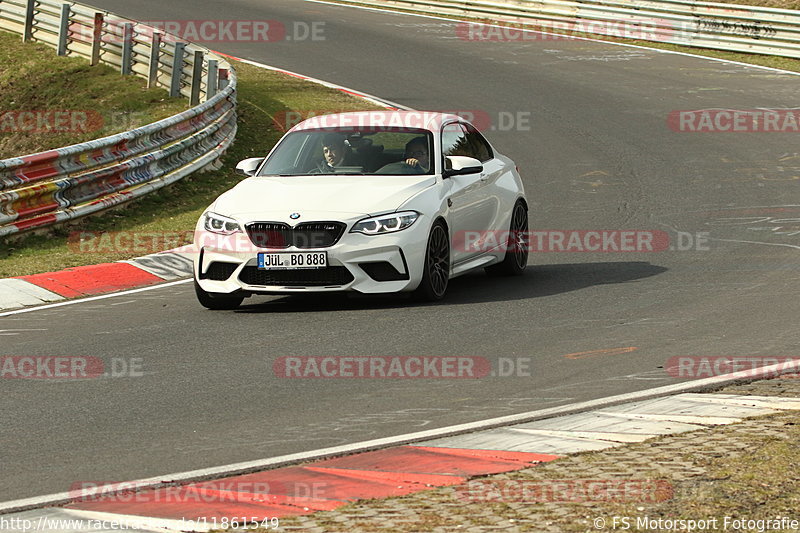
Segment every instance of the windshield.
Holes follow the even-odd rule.
[[[276,175],[285,176],[317,174],[324,175],[385,175],[432,174],[432,133],[427,130],[412,128],[387,128],[319,129],[299,131],[288,134],[278,145],[259,172],[259,176]]]

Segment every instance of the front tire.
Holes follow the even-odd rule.
[[[528,255],[528,211],[524,203],[520,199],[515,204],[512,215],[508,240],[506,243],[506,252],[503,261],[497,264],[490,266],[485,269],[488,274],[502,276],[515,276],[522,275],[527,265]]]
[[[422,281],[414,293],[417,300],[430,302],[440,300],[444,297],[449,282],[450,260],[450,250],[449,235],[445,226],[441,221],[437,221],[432,226],[427,243]]]
[[[200,286],[196,279],[194,279],[194,286],[197,298],[200,304],[209,309],[214,310],[233,310],[239,307],[245,296],[237,295],[233,295],[205,292]]]

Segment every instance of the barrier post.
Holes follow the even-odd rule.
[[[156,87],[158,82],[158,76],[160,52],[162,33],[154,31],[151,38],[151,48],[149,60],[148,82],[146,87],[151,88]]]
[[[172,68],[172,74],[169,97],[176,97],[180,96],[181,82],[183,63],[184,50],[187,43],[179,42],[175,42],[174,53]]]
[[[190,104],[192,106],[197,106],[200,102],[200,97],[201,89],[204,54],[201,50],[195,50],[193,58],[193,65],[191,85]]]
[[[207,72],[206,91],[206,101],[213,97],[217,93],[218,89],[218,60],[209,59],[208,62]]]
[[[26,6],[24,26],[23,37],[23,42],[28,42],[32,40],[32,38],[36,0],[28,0]]]
[[[71,12],[71,4],[63,3],[61,7],[61,11],[58,40],[57,51],[57,55],[62,56],[66,55],[68,50],[69,34],[69,24]]]
[[[90,63],[93,66],[99,64],[102,38],[102,31],[104,19],[104,15],[100,12],[96,12],[94,16],[92,42],[91,60]]]
[[[121,62],[121,75],[129,75],[132,71],[132,56],[133,34],[133,24],[128,22],[123,24],[123,46]]]

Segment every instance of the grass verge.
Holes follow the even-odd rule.
[[[93,252],[82,252],[77,243],[71,241],[70,236],[80,232],[123,232],[127,235],[141,235],[145,241],[155,236],[161,239],[190,235],[200,214],[219,194],[235,185],[242,177],[233,172],[236,162],[244,158],[265,155],[281,136],[285,121],[277,118],[288,112],[316,110],[325,112],[374,109],[379,107],[337,90],[328,88],[276,72],[238,63],[234,65],[238,74],[238,132],[236,141],[224,157],[221,170],[195,174],[169,187],[145,197],[127,208],[108,212],[58,228],[45,235],[30,235],[4,243],[0,249],[0,278],[52,271],[72,267],[126,259],[152,252],[146,243],[140,248],[129,246],[125,249],[114,246],[99,246]],[[190,242],[185,240],[174,245]]]
[[[187,99],[170,99],[165,89],[147,89],[144,79],[132,76],[123,76],[110,66],[102,65],[91,67],[86,59],[77,57],[59,57],[52,48],[40,43],[22,43],[19,35],[0,31],[0,159],[20,156],[87,141],[138,127],[173,115],[189,108]]]

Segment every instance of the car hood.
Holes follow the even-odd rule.
[[[212,208],[216,213],[241,219],[252,219],[270,215],[272,219],[283,219],[293,212],[310,214],[329,213],[364,215],[380,214],[396,210],[407,200],[419,192],[435,184],[437,179],[433,176],[412,176],[316,176],[282,177],[254,177],[246,179],[218,198]]]

